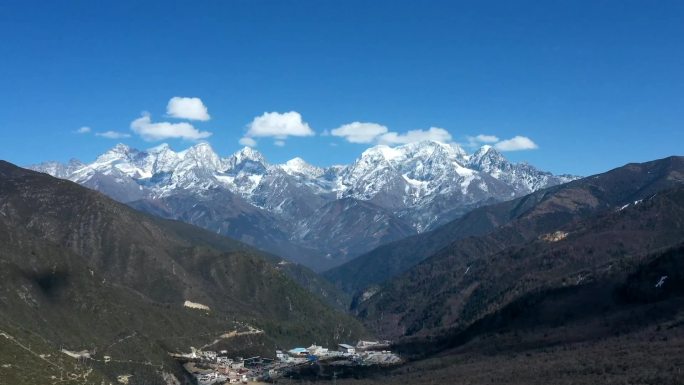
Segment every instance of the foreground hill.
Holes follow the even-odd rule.
[[[82,361],[94,369],[88,381],[99,383],[99,378],[111,381],[119,374],[132,373],[150,383],[157,383],[163,372],[181,375],[176,364],[168,360],[167,351],[185,351],[208,344],[245,352],[268,352],[277,345],[286,346],[314,341],[327,344],[355,339],[365,334],[363,328],[354,319],[332,309],[291,280],[285,273],[289,268],[279,267],[271,258],[243,244],[183,223],[151,217],[74,183],[0,162],[0,338],[1,379],[11,379],[13,384],[33,384],[66,372],[81,375],[88,373],[87,367],[76,367],[78,361],[59,352],[60,348],[75,352],[87,350],[93,359]],[[235,340],[219,337],[234,330],[248,333]],[[186,301],[208,306],[210,311],[191,309],[183,306]],[[35,361],[40,369],[26,375],[27,363]],[[114,364],[101,364],[107,354]]]
[[[498,383],[527,385],[562,384],[584,385],[603,384],[679,384],[684,382],[682,347],[684,342],[684,242],[674,247],[645,256],[620,274],[589,278],[588,282],[551,289],[544,289],[523,297],[459,333],[451,334],[449,338],[424,340],[416,339],[402,347],[406,353],[422,358],[425,353],[441,352],[428,358],[414,361],[403,367],[360,380],[347,380],[339,383],[362,385],[404,383],[427,384],[443,383],[476,385]]]
[[[324,276],[346,291],[353,294],[397,276],[455,242],[468,237],[487,235],[495,231],[504,231],[507,238],[501,242],[507,245],[528,241],[542,234],[554,231],[564,224],[618,208],[628,203],[648,197],[656,192],[683,182],[684,178],[684,157],[671,157],[640,164],[630,164],[607,172],[538,191],[517,199],[476,209],[460,218],[429,232],[413,236],[381,246],[341,266],[325,272]],[[508,231],[512,225],[516,231]]]
[[[637,178],[628,183],[610,184],[615,200],[633,197],[630,191],[636,185],[645,197],[566,222],[552,214],[571,201],[554,200],[552,204],[531,209],[538,214],[522,221],[516,220],[484,236],[464,238],[447,246],[406,273],[386,283],[373,295],[360,301],[356,310],[368,325],[396,340],[395,348],[413,360],[406,366],[365,379],[343,382],[357,385],[405,382],[418,383],[488,384],[495,383],[522,384],[678,384],[684,381],[682,350],[684,339],[684,192],[681,168],[671,167],[679,158],[647,163],[646,173],[651,174],[665,163],[668,172],[648,185],[639,184]],[[629,165],[627,171],[644,169],[644,165]],[[554,223],[553,231],[538,233]],[[587,201],[575,197],[573,204]]]
[[[641,201],[634,202],[619,209],[558,227],[556,231],[542,235],[531,241],[510,245],[510,238],[527,230],[516,223],[487,236],[470,238],[456,242],[401,276],[389,282],[371,298],[359,304],[357,311],[366,322],[392,337],[449,337],[450,341],[475,327],[488,328],[486,321],[496,314],[515,314],[515,307],[526,312],[528,306],[565,292],[600,287],[612,292],[612,287],[626,280],[628,275],[638,272],[657,257],[659,252],[678,246],[684,239],[684,185],[661,191]],[[599,297],[588,295],[582,298],[555,300],[558,309],[577,311]],[[678,275],[677,271],[663,272],[662,276]],[[665,287],[680,284],[670,281]],[[674,258],[679,264],[680,253]],[[651,287],[658,287],[658,279]]]

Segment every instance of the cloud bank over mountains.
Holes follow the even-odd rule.
[[[260,139],[270,139],[275,146],[285,146],[288,138],[295,137],[331,136],[355,144],[383,145],[394,146],[425,141],[434,141],[457,144],[474,149],[485,144],[490,145],[500,151],[517,151],[538,149],[538,145],[529,137],[518,135],[508,139],[500,139],[497,135],[481,134],[473,136],[465,136],[463,141],[457,141],[447,129],[439,127],[409,130],[403,133],[390,130],[387,126],[379,123],[355,121],[341,125],[336,128],[317,133],[298,111],[281,112],[269,111],[255,117],[245,127],[243,133],[238,141],[242,146],[257,147]],[[185,120],[178,122],[161,121],[153,122],[150,112],[144,112],[130,123],[130,130],[144,140],[150,142],[174,139],[189,141],[205,140],[213,135],[212,131],[198,129],[190,121],[206,122],[212,120],[207,107],[199,97],[188,97],[174,96],[166,103],[166,118]],[[130,133],[111,130],[94,132],[90,126],[83,126],[73,132],[80,134],[89,134],[108,139],[119,139],[133,137]]]

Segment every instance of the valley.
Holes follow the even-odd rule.
[[[297,264],[189,225],[145,215],[74,183],[3,164],[2,184],[5,270],[6,294],[18,286],[17,296],[3,297],[5,309],[24,309],[5,313],[3,336],[14,344],[5,348],[5,355],[16,349],[45,361],[45,372],[56,378],[141,378],[193,379],[206,384],[233,380],[332,379],[332,372],[341,383],[392,383],[397,376],[421,383],[441,382],[453,376],[465,376],[473,383],[502,380],[497,371],[477,376],[472,372],[495,365],[503,374],[509,366],[521,383],[533,383],[524,360],[542,360],[529,370],[552,372],[565,362],[573,368],[567,378],[594,380],[599,376],[676,380],[679,375],[676,356],[659,362],[657,372],[634,371],[624,363],[646,359],[629,352],[619,363],[607,359],[579,364],[587,373],[577,372],[579,353],[628,348],[659,355],[638,345],[657,340],[663,352],[676,348],[681,340],[681,257],[684,223],[684,161],[679,156],[641,164],[632,164],[601,174],[535,191],[522,197],[478,208],[437,228],[384,245],[324,274],[324,278]],[[324,348],[292,350],[272,357],[276,347],[291,346],[309,338],[335,345],[355,337],[392,339],[390,360],[354,366],[376,356],[359,356],[350,360]],[[71,320],[84,309],[96,309],[112,316],[95,321],[84,315],[73,326],[73,333],[48,326],[58,319]],[[346,204],[366,204],[346,197],[334,217],[355,210]],[[127,349],[145,342],[153,349],[133,355]],[[27,349],[33,338],[43,340],[41,351]],[[29,321],[32,313],[49,308],[59,309]],[[127,334],[115,333],[114,325],[127,325]],[[346,369],[333,363],[340,359],[353,365]],[[216,354],[229,364],[214,363]],[[15,259],[29,250],[30,259]],[[84,326],[97,334],[82,334]],[[179,364],[195,361],[193,368]],[[19,337],[24,330],[34,337]],[[252,369],[238,369],[237,362]]]
[[[684,1],[606,0],[541,1],[359,0],[68,1],[0,0],[0,385],[404,385],[684,385],[684,6]]]

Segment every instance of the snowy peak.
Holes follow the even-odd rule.
[[[419,159],[422,160],[430,160],[453,161],[463,163],[467,154],[460,146],[434,141],[422,141],[394,147],[390,147],[386,145],[380,145],[372,147],[364,151],[358,161],[372,162],[383,161],[393,165],[399,165]]]
[[[314,166],[308,163],[298,156],[294,158],[289,160],[284,164],[279,165],[280,168],[288,174],[291,175],[298,176],[296,175],[311,177],[319,177],[323,175],[324,171],[323,169]]]
[[[140,151],[131,149],[130,147],[124,144],[120,143],[115,146],[98,157],[95,162],[100,163],[112,162],[118,160],[129,160],[136,155]]]
[[[489,145],[482,145],[472,156],[472,158],[481,158],[489,154],[497,156],[502,156],[499,152],[495,150],[493,146]]]
[[[225,160],[226,168],[226,172],[233,174],[243,173],[256,174],[265,174],[268,164],[264,156],[259,152],[249,147],[244,147]]]
[[[203,142],[195,145],[184,151],[180,154],[182,158],[181,164],[185,167],[193,167],[207,170],[218,171],[223,168],[223,163],[221,159],[214,151],[209,143]]]
[[[177,166],[181,160],[181,156],[170,148],[168,144],[164,143],[164,144],[146,150],[147,155],[144,161],[144,168],[148,174],[152,175],[160,173],[167,173],[173,171]]]
[[[405,153],[398,147],[390,147],[386,145],[378,145],[367,149],[361,154],[360,161],[376,161],[380,160],[390,162],[394,161],[402,157]]]
[[[422,141],[420,142],[410,143],[395,148],[403,152],[412,158],[420,157],[423,158],[434,156],[443,156],[455,160],[463,158],[466,154],[466,153],[460,146],[436,141]]]
[[[507,160],[495,149],[489,145],[484,145],[473,154],[469,159],[467,165],[476,170],[487,172],[488,173],[505,171],[503,170],[513,165]]]
[[[139,151],[131,149],[128,145],[122,143],[118,143],[118,144],[108,151],[107,153],[115,153],[119,154],[126,155],[132,152],[136,153]]]
[[[394,147],[390,147],[382,145],[373,147],[363,152],[360,158],[344,172],[340,183],[342,192],[337,195],[350,196],[363,200],[371,199],[379,194],[384,194],[384,200],[396,204],[413,206],[436,194],[448,192],[455,188],[459,190],[467,189],[475,172],[464,167],[466,153],[460,147],[435,141],[425,141]]]
[[[332,166],[324,169],[311,165],[298,156],[280,165],[269,165],[262,154],[250,147],[245,147],[226,158],[221,158],[207,142],[199,143],[183,151],[175,152],[166,143],[141,152],[120,143],[86,166],[78,161],[68,165],[52,162],[36,165],[31,168],[99,189],[123,201],[138,199],[142,196],[154,199],[180,193],[201,196],[209,189],[219,188],[236,194],[252,205],[277,216],[291,215],[285,220],[289,223],[300,220],[299,216],[335,199],[350,198],[369,202],[408,220],[419,232],[433,225],[449,211],[467,207],[475,207],[483,202],[508,199],[574,179],[566,176],[558,177],[525,164],[513,164],[491,146],[484,146],[470,156],[460,146],[434,141],[423,141],[394,147],[379,145],[366,149],[355,162],[347,166]]]
[[[80,161],[72,157],[66,165],[60,162],[54,161],[49,161],[38,164],[33,165],[29,165],[28,168],[37,171],[46,173],[55,177],[60,178],[66,179],[67,178],[76,171],[86,166]]]
[[[150,171],[144,169],[145,158],[147,154],[136,149],[135,150],[124,144],[120,143],[100,156],[91,164],[80,171],[81,175],[80,179],[95,172],[107,175],[112,174],[113,172],[122,174],[132,178],[147,178],[151,176]]]
[[[240,150],[233,154],[233,157],[240,162],[245,161],[243,160],[248,160],[261,163],[266,165],[266,160],[264,156],[259,152],[250,147],[245,146]]]
[[[525,163],[514,164],[510,162],[501,154],[490,145],[483,146],[471,156],[467,164],[468,167],[490,175],[496,179],[500,180],[511,186],[517,191],[518,195],[526,194],[540,189],[567,182],[579,178],[572,176],[563,176],[559,177],[547,172],[541,171],[530,165]]]

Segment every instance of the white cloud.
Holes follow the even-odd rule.
[[[112,131],[110,130],[111,131],[99,132],[95,133],[96,136],[102,137],[110,139],[115,139],[128,138],[132,136],[128,133]]]
[[[81,134],[89,133],[93,130],[89,127],[87,126],[83,126],[76,130],[76,133]]]
[[[475,136],[473,139],[481,143],[494,143],[499,141],[499,137],[492,135],[487,135],[482,134]]]
[[[466,146],[471,147],[478,147],[484,144],[490,144],[498,142],[500,140],[497,136],[493,135],[480,134],[476,136],[466,136],[467,142]]]
[[[343,125],[331,131],[331,135],[344,138],[351,143],[376,143],[390,145],[396,145],[424,141],[430,140],[448,143],[452,141],[452,136],[448,131],[442,128],[432,127],[427,130],[411,130],[405,133],[400,133],[389,131],[387,127],[376,123],[364,122],[355,122]]]
[[[296,110],[284,113],[272,112],[266,112],[262,115],[255,118],[248,126],[247,137],[274,137],[280,140],[284,140],[289,136],[311,136],[316,135],[306,122],[303,122],[301,115]]]
[[[275,142],[274,140],[274,145],[279,146],[277,147],[281,147],[285,146],[285,142],[282,140],[276,140]]]
[[[133,131],[147,141],[151,141],[162,140],[172,138],[178,138],[186,140],[197,140],[207,138],[213,134],[207,131],[199,131],[189,123],[185,122],[176,123],[162,122],[152,123],[149,113],[144,113],[141,117],[132,121],[130,126]]]
[[[376,123],[358,122],[359,121],[343,125],[331,131],[331,135],[345,138],[348,142],[355,143],[371,143],[379,136],[388,132],[388,127]]]
[[[497,150],[502,151],[515,151],[536,149],[538,148],[537,144],[530,139],[524,136],[515,136],[513,138],[497,142],[494,146]]]
[[[244,146],[252,147],[256,147],[257,146],[257,142],[252,138],[248,137],[242,137],[239,141],[240,144]]]
[[[447,143],[451,142],[452,138],[451,134],[445,129],[436,127],[432,127],[427,130],[411,130],[404,134],[400,134],[395,132],[389,132],[380,136],[377,140],[380,144],[385,144],[389,145],[413,143],[423,141],[435,141]]]
[[[203,103],[201,99],[196,97],[172,97],[167,104],[167,114],[171,117],[191,120],[208,121],[210,118],[207,107]]]
[[[468,143],[466,145],[469,147],[478,147],[484,144],[488,144],[493,145],[493,147],[500,151],[515,151],[535,149],[539,147],[529,138],[524,136],[516,136],[512,138],[504,140],[500,140],[497,136],[481,134],[476,136],[467,136]]]

